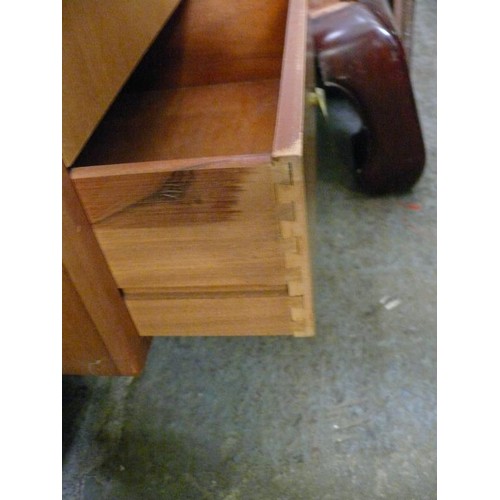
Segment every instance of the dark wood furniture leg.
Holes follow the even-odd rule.
[[[361,188],[367,192],[375,194],[402,192],[409,190],[420,178],[425,164],[425,150],[403,46],[395,28],[391,11],[385,0],[360,0],[356,2],[339,2],[310,12],[310,19],[320,79],[327,93],[329,88],[340,87],[350,95],[359,112],[365,126],[362,133],[355,137],[356,176]]]

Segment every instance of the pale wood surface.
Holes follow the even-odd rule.
[[[67,167],[71,165],[86,141],[140,59],[178,4],[180,0],[143,0],[139,2],[132,0],[65,0],[62,5],[63,69],[63,159]]]
[[[290,297],[284,296],[193,298],[150,299],[126,299],[130,312],[137,323],[141,325],[141,334],[146,335],[158,336],[167,335],[289,335],[292,329],[292,324],[290,314]]]
[[[291,217],[289,206],[276,207],[273,172],[269,161],[262,162],[262,156],[256,156],[253,165],[249,157],[243,167],[235,161],[232,168],[155,172],[142,175],[140,163],[136,168],[136,173],[106,178],[75,177],[74,181],[84,205],[97,222],[93,226],[99,243],[120,288],[226,286],[272,286],[285,284],[283,254],[288,244],[280,236],[279,219]],[[104,218],[100,217],[103,213],[113,212],[99,200],[109,200],[108,193],[116,186],[117,192],[128,192],[128,186],[138,186],[141,182],[144,187],[140,199]]]
[[[62,280],[62,368],[64,374],[81,375],[120,375],[95,325],[87,311],[66,270],[63,265]]]
[[[140,338],[99,247],[68,173],[63,164],[62,175],[62,239],[63,245],[62,250],[63,264],[76,292],[100,336],[118,371],[122,374],[138,374],[143,368],[149,346],[148,339]],[[72,353],[73,358],[79,354]]]
[[[244,82],[216,85],[121,94],[91,139],[79,158],[76,166],[139,162],[158,160],[265,153],[271,151],[276,114],[279,86],[279,80]]]
[[[285,253],[286,282],[290,296],[300,298],[300,305],[295,305],[291,312],[293,319],[298,323],[293,332],[295,336],[312,336],[315,332],[315,325],[312,270],[311,265],[311,257],[309,237],[309,216],[313,216],[308,212],[306,174],[302,157],[287,157],[280,160],[277,164],[290,169],[291,175],[291,183],[283,183],[276,185],[277,204],[283,206],[292,205],[293,218],[280,221],[281,238],[288,243]]]
[[[209,171],[251,167],[258,165],[270,164],[271,160],[270,155],[248,155],[244,156],[213,157],[178,160],[134,163],[75,168],[71,170],[71,176],[77,188],[79,196],[91,223],[98,222],[126,208],[147,198],[166,187],[170,187],[178,196],[182,193],[179,189],[188,187],[189,181],[194,171],[202,170],[206,173],[200,174],[206,179],[210,180]],[[213,179],[214,183],[223,174],[215,173]],[[169,201],[169,196],[164,196],[162,201]],[[183,171],[192,171],[182,174]]]

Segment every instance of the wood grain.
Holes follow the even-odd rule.
[[[141,162],[174,159],[266,153],[271,151],[276,114],[279,86],[279,80],[248,82],[121,94],[76,162],[75,166]]]
[[[225,176],[229,178],[230,174],[219,173],[227,169],[242,169],[254,167],[260,165],[270,164],[271,160],[270,155],[247,155],[243,156],[217,157],[123,164],[75,168],[71,170],[71,177],[75,184],[80,198],[91,223],[96,223],[130,206],[140,202],[145,202],[153,196],[160,195],[159,201],[173,201],[172,197],[179,198],[183,190],[191,186],[193,177],[196,170],[205,172],[197,174],[199,181],[212,184]],[[185,199],[180,207],[186,208]]]
[[[130,311],[135,321],[141,325],[141,334],[154,336],[185,335],[289,335],[292,329],[292,323],[290,313],[290,299],[287,295],[281,296],[210,298],[131,299],[126,299]]]
[[[140,338],[106,263],[67,171],[63,164],[62,175],[62,190],[63,194],[62,205],[62,238],[63,244],[62,253],[64,266],[76,292],[101,338],[119,373],[131,375],[140,373],[144,365],[149,346],[148,339]],[[82,353],[83,359],[88,355]],[[79,356],[77,352],[71,356]]]
[[[262,156],[255,156],[253,165],[247,156],[245,166],[239,166],[236,158],[232,168],[153,172],[149,174],[142,174],[140,164],[136,166],[135,176],[131,171],[124,176],[74,178],[75,185],[88,212],[94,215],[94,231],[119,288],[163,287],[254,286],[277,286],[285,284],[285,272],[283,255],[288,243],[280,237],[279,219],[287,216],[286,206],[280,210],[276,203],[272,169],[269,162],[262,163]],[[107,193],[118,185],[117,191],[127,191],[129,186],[136,186],[143,181],[151,191],[147,196],[99,220],[99,216],[108,210],[99,200],[107,198]]]
[[[288,5],[286,0],[242,0],[229,2],[225,0],[185,0],[156,40],[129,81],[126,90],[148,90],[172,87],[197,86],[242,81],[252,81],[266,79],[279,79],[283,52],[285,25]]]
[[[310,174],[302,159],[304,133],[309,145],[313,132],[304,129],[305,42],[306,12],[304,0],[271,3],[260,0],[245,0],[235,5],[217,0],[205,0],[183,4],[161,36],[166,63],[148,66],[149,54],[122,92],[76,162],[71,175],[105,258],[141,335],[310,335],[314,333],[307,204],[306,188]],[[272,79],[266,81],[271,61],[283,54],[284,26],[288,16],[283,64],[273,65]],[[242,64],[243,70],[232,76],[219,64],[227,59],[229,68]],[[247,71],[259,58],[264,69],[249,78]],[[194,79],[184,79],[193,69]]]
[[[71,166],[88,138],[153,40],[179,3],[179,0],[145,0],[140,2],[117,0],[73,0],[62,2],[62,25],[63,49],[62,53],[63,93],[63,160],[67,166]]]

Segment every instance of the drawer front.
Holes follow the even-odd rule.
[[[159,336],[180,335],[192,336],[209,335],[289,335],[298,329],[298,325],[291,320],[290,310],[294,299],[284,295],[256,295],[238,296],[212,294],[215,296],[195,297],[142,297],[138,296],[126,298],[126,303],[135,322],[141,326],[141,335]]]
[[[277,206],[272,167],[260,158],[249,160],[243,160],[227,163],[207,162],[203,168],[171,171],[171,166],[159,166],[155,171],[143,173],[143,164],[128,170],[99,167],[80,170],[81,176],[74,176],[76,187],[93,225],[96,236],[119,288],[126,290],[146,288],[182,288],[186,290],[199,287],[242,287],[281,287],[286,285],[286,272],[284,255],[288,242],[281,237],[280,219],[292,216],[286,213],[286,206]]]

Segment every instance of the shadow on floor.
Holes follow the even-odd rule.
[[[316,119],[317,129],[317,173],[319,181],[333,184],[346,191],[359,192],[354,179],[354,152],[353,143],[356,136],[362,128],[362,121],[350,99],[339,89],[330,89],[327,98],[327,106],[328,116],[326,120],[317,107]]]
[[[69,449],[78,430],[81,416],[86,405],[90,398],[90,389],[86,382],[84,377],[72,376],[62,376],[62,455],[63,459]]]

